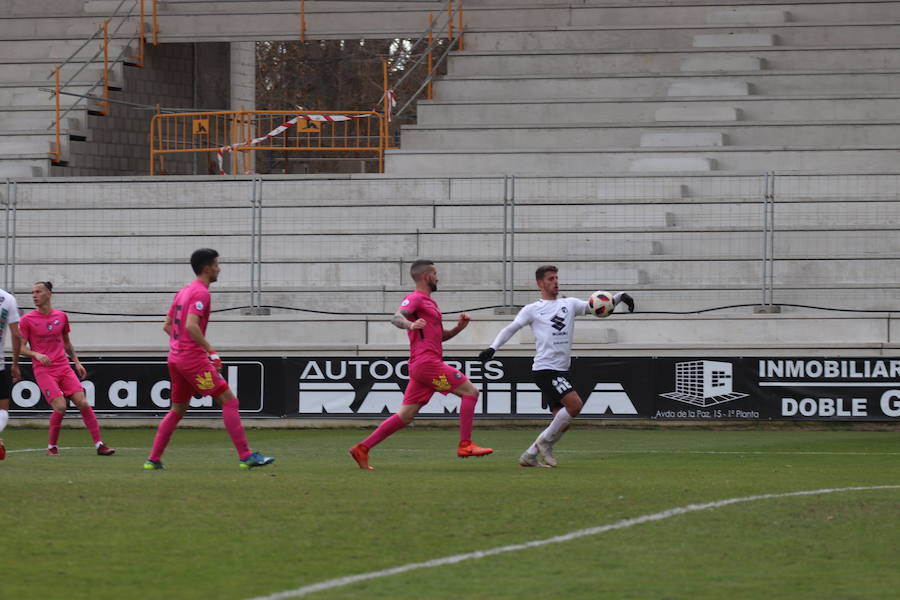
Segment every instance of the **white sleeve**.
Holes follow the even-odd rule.
[[[499,332],[494,340],[489,346],[495,350],[497,350],[502,346],[518,331],[532,321],[531,309],[527,306],[521,309],[512,322],[505,327]]]
[[[614,305],[618,305],[621,301],[624,292],[618,292],[614,294],[613,299]]]
[[[589,307],[588,302],[577,298],[570,298],[571,306],[573,311],[575,315],[583,315],[588,313],[588,309]]]
[[[9,314],[7,320],[8,324],[18,323],[20,319],[19,313],[16,301],[14,296],[11,293],[9,296]]]

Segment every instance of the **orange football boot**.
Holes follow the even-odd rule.
[[[477,457],[489,455],[494,451],[490,448],[483,448],[478,446],[468,439],[459,443],[457,451],[457,456],[461,458],[466,458],[474,456]]]
[[[369,448],[361,444],[357,444],[349,449],[350,454],[358,464],[360,469],[369,470],[374,470],[374,467],[369,465],[368,458]]]

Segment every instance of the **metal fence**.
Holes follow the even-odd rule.
[[[9,180],[3,191],[4,229],[4,288],[27,295],[34,280],[53,280],[60,306],[74,312],[133,315],[162,313],[175,289],[193,277],[187,261],[192,250],[206,245],[220,251],[223,270],[216,288],[216,308],[244,308],[251,311],[306,310],[341,316],[390,313],[411,285],[407,273],[411,261],[425,256],[438,262],[442,308],[448,312],[486,307],[510,310],[535,298],[534,269],[545,262],[558,265],[565,294],[585,296],[595,289],[628,290],[639,296],[641,311],[684,312],[731,306],[738,310],[783,304],[866,310],[900,310],[896,272],[900,262],[900,175],[811,175],[766,173],[757,175],[571,177],[395,178],[375,177],[314,178],[254,177],[110,180]]]

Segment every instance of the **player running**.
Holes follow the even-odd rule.
[[[193,395],[210,395],[221,406],[224,425],[237,451],[241,468],[247,469],[271,464],[275,459],[250,450],[238,410],[239,402],[220,373],[223,365],[220,358],[205,337],[210,313],[210,284],[217,281],[220,270],[217,251],[203,247],[193,253],[190,260],[196,279],[177,293],[167,315],[163,329],[170,338],[170,350],[168,356],[168,366],[171,382],[171,408],[159,425],[150,454],[144,465],[145,470],[164,469],[161,457],[186,410]]]
[[[83,386],[80,382],[87,374],[77,355],[69,337],[70,329],[67,315],[62,311],[53,309],[51,302],[53,285],[50,281],[36,282],[32,288],[32,298],[36,309],[21,317],[19,324],[19,332],[26,345],[21,345],[19,354],[31,358],[35,379],[45,398],[52,408],[49,427],[47,455],[59,457],[58,440],[69,400],[80,410],[82,419],[92,438],[98,455],[111,457],[116,451],[105,445],[101,438],[100,427],[93,410],[86,400]],[[19,368],[14,358],[13,371]],[[74,365],[74,370],[69,364],[70,357]]]
[[[8,413],[12,388],[12,384],[20,380],[19,356],[21,341],[18,327],[19,313],[15,297],[4,290],[0,289],[0,434],[4,431],[9,419]],[[5,370],[5,361],[3,355],[5,344],[5,334],[8,327],[12,334],[13,361],[10,370]],[[6,455],[4,440],[0,437],[0,460],[4,460]]]
[[[433,261],[417,260],[411,265],[410,274],[416,286],[416,290],[404,298],[391,321],[398,328],[407,330],[410,343],[409,382],[405,390],[400,410],[380,424],[372,434],[348,451],[362,469],[373,469],[368,462],[369,450],[397,431],[412,422],[421,408],[428,403],[435,391],[445,395],[452,393],[460,397],[460,440],[456,454],[462,458],[492,454],[492,449],[479,447],[471,441],[474,413],[479,391],[461,372],[443,362],[442,342],[453,338],[469,324],[470,316],[466,313],[460,314],[456,326],[448,331],[443,328],[442,315],[431,294],[437,290],[438,276]]]
[[[535,278],[542,298],[523,307],[512,322],[501,330],[488,348],[479,353],[478,357],[482,362],[486,361],[520,329],[527,325],[531,326],[535,340],[536,352],[533,364],[533,377],[553,415],[550,425],[537,437],[535,441],[520,457],[519,464],[524,467],[557,467],[557,461],[553,454],[553,446],[568,428],[572,419],[580,413],[583,403],[574,388],[569,370],[575,316],[586,314],[588,310],[588,303],[580,299],[559,297],[558,268],[549,264],[537,268]],[[614,303],[625,302],[630,312],[634,311],[634,301],[627,293],[619,292],[613,298]]]

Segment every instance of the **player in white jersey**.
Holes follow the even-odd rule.
[[[588,313],[588,303],[582,299],[559,297],[559,283],[557,266],[543,265],[536,270],[536,282],[541,294],[540,299],[523,307],[512,322],[500,331],[490,346],[479,354],[479,360],[486,361],[520,329],[527,325],[531,326],[535,338],[536,350],[532,371],[534,379],[553,415],[550,425],[540,434],[532,445],[521,455],[519,464],[524,467],[556,466],[557,462],[553,454],[553,446],[567,429],[571,420],[580,413],[583,403],[573,386],[569,368],[575,316]],[[630,312],[634,312],[634,301],[627,293],[619,292],[613,298],[615,304],[625,302]]]
[[[12,384],[20,380],[20,372],[18,360],[21,344],[18,328],[19,316],[18,308],[15,297],[0,288],[0,433],[4,430],[8,422],[8,413],[11,394]],[[5,362],[3,354],[5,343],[5,334],[8,327],[12,334],[13,362],[9,371],[5,370]],[[0,461],[5,458],[6,452],[3,439],[0,439]]]

